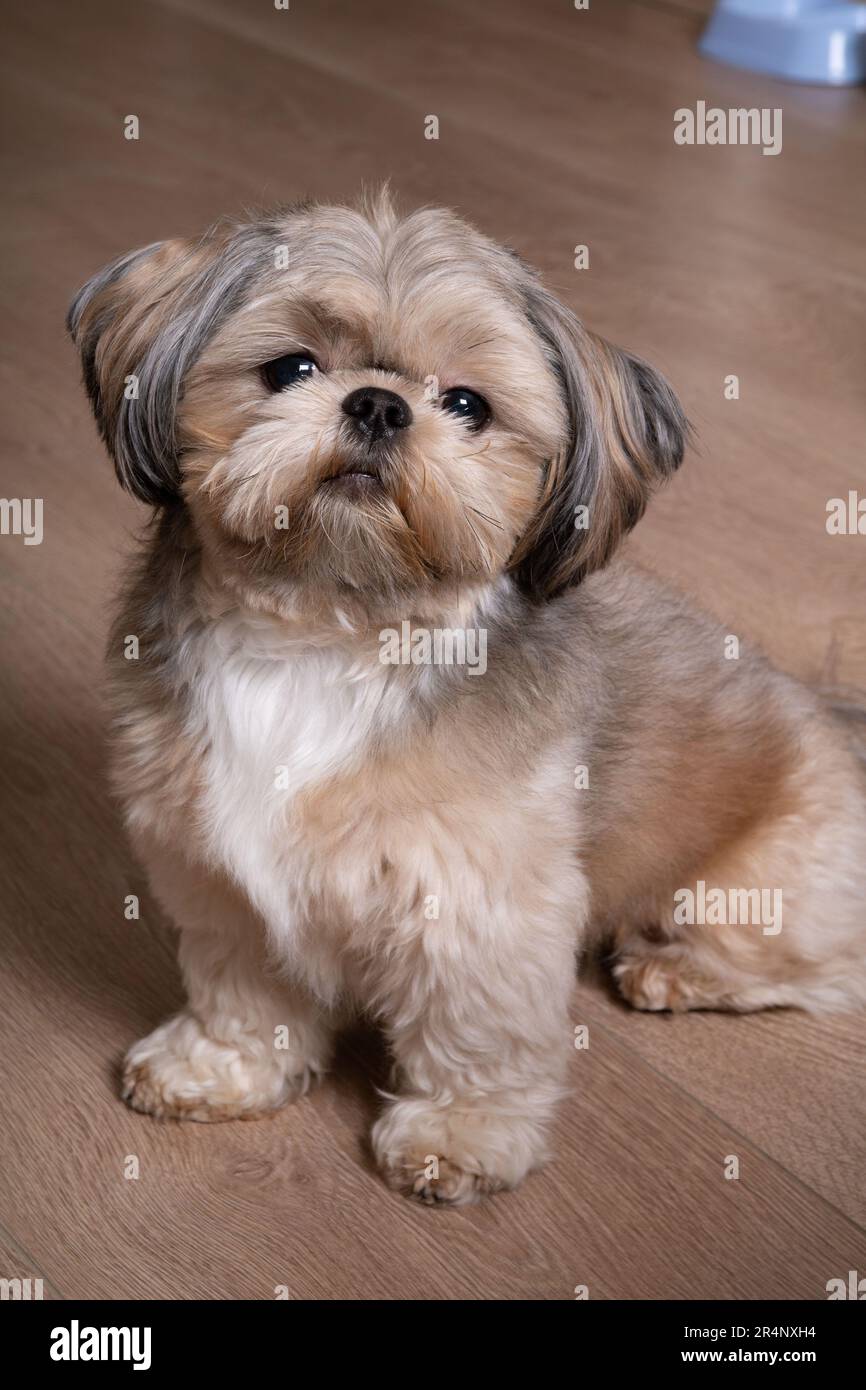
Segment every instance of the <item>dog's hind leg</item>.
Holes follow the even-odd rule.
[[[615,930],[612,970],[622,995],[636,1008],[652,1010],[721,1009],[743,1011],[791,1005],[819,1013],[866,1007],[866,803],[860,766],[831,728],[817,721],[805,727],[797,765],[788,782],[785,810],[759,823],[681,883],[669,883]]]

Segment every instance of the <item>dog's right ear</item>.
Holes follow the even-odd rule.
[[[272,242],[266,227],[253,225],[217,227],[198,243],[169,239],[118,258],[84,285],[70,307],[66,324],[81,355],[85,383],[99,428],[115,466],[120,483],[139,498],[153,505],[165,505],[179,494],[180,476],[176,415],[185,375],[219,324],[242,302],[249,282],[263,265]]]
[[[185,253],[184,242],[167,240],[121,256],[91,278],[74,297],[67,318],[67,327],[81,355],[84,382],[99,429],[114,462],[120,483],[141,499],[155,505],[166,502],[177,493],[178,478],[165,430],[156,419],[147,432],[148,393],[142,399],[142,367],[166,320]]]

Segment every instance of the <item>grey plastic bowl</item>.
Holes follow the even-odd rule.
[[[717,0],[715,11],[698,45],[704,55],[722,62],[803,83],[838,85],[851,85],[866,82],[866,4],[834,0]]]

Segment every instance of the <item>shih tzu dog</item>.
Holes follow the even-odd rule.
[[[96,418],[122,484],[156,511],[149,542],[129,581],[111,642],[115,783],[154,892],[176,923],[189,1005],[128,1052],[123,1095],[136,1110],[197,1121],[251,1118],[281,1107],[327,1068],[334,1031],[355,1011],[380,1022],[395,1060],[395,1082],[371,1139],[388,1181],[427,1200],[460,1203],[515,1184],[540,1162],[574,1038],[569,1012],[577,951],[606,940],[621,994],[638,1009],[848,1008],[866,1003],[866,797],[857,753],[823,701],[749,651],[729,660],[725,631],[649,578],[609,560],[659,484],[681,464],[688,427],[671,387],[648,365],[589,332],[520,259],[444,209],[398,216],[384,193],[357,209],[304,204],[258,220],[221,224],[198,241],[168,240],[121,257],[82,288],[69,315]],[[484,635],[485,663],[471,662],[466,634]]]

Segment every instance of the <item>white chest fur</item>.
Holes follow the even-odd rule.
[[[291,808],[299,793],[358,766],[372,735],[400,719],[406,696],[392,669],[379,663],[375,648],[362,658],[354,638],[322,644],[288,638],[285,629],[266,618],[230,616],[210,626],[195,642],[189,656],[195,665],[196,716],[207,746],[204,762],[203,818],[209,858],[228,869],[279,936],[290,930],[302,905],[303,873]]]

